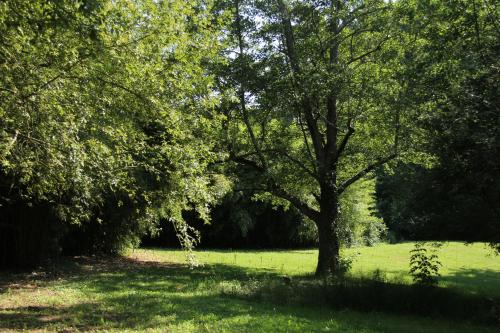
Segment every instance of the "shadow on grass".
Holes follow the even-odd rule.
[[[274,305],[290,305],[327,306],[333,309],[351,309],[370,312],[374,311],[395,314],[408,314],[493,324],[499,324],[499,310],[497,301],[475,296],[466,295],[442,288],[425,288],[385,282],[377,277],[373,279],[335,279],[327,282],[310,277],[284,278],[271,271],[255,270],[226,265],[211,265],[191,270],[183,265],[138,261],[123,258],[107,259],[76,258],[50,273],[24,276],[18,275],[3,280],[0,285],[4,291],[15,285],[20,288],[34,285],[39,287],[56,282],[62,288],[82,290],[89,295],[99,295],[96,299],[84,300],[73,305],[35,306],[20,306],[0,307],[0,331],[8,329],[56,329],[61,328],[87,331],[98,329],[144,329],[191,323],[217,324],[220,320],[248,315],[272,317],[276,314]],[[287,315],[302,318],[304,313],[291,307],[282,310]],[[243,323],[234,323],[230,330],[249,330]]]
[[[288,284],[277,280],[271,280],[243,291],[234,292],[234,296],[241,296],[256,300],[285,304],[321,305],[337,309],[351,309],[366,312],[381,312],[394,314],[413,315],[462,321],[493,325],[500,325],[500,299],[478,295],[469,294],[458,290],[439,287],[412,285],[401,282],[388,282],[376,274],[371,278],[335,278],[321,281],[316,279],[299,279]],[[490,276],[494,273],[490,271],[479,272],[475,271],[476,276],[486,275]],[[463,274],[469,276],[471,272],[466,270],[456,276]],[[497,278],[500,278],[500,274],[496,273]]]
[[[484,269],[462,269],[458,270],[455,270],[440,278],[439,280],[454,287],[455,288],[463,290],[469,294],[476,294],[489,295],[490,298],[495,298],[500,299],[500,273],[496,271]]]
[[[83,331],[115,329],[146,329],[191,323],[195,326],[201,322],[210,326],[217,325],[219,320],[248,314],[251,308],[252,315],[272,317],[274,313],[273,307],[257,307],[242,299],[229,299],[220,292],[219,284],[225,281],[247,281],[256,277],[267,279],[273,275],[265,272],[251,272],[235,267],[220,265],[190,269],[184,265],[137,261],[124,258],[103,259],[77,258],[52,271],[24,274],[18,273],[4,274],[0,281],[0,288],[4,294],[17,289],[29,292],[56,284],[59,290],[77,290],[91,296],[89,300],[77,300],[76,304],[47,306],[50,300],[42,301],[43,306],[26,306],[27,304],[17,304],[5,305],[0,302],[0,332],[8,329],[29,330],[56,330]],[[245,330],[244,324],[232,323],[230,329],[237,329],[240,324],[241,331]],[[301,313],[289,313],[299,318]],[[217,327],[212,327],[209,331],[218,331]]]

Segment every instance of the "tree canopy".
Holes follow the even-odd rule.
[[[399,164],[385,171],[379,178],[379,204],[381,215],[402,236],[408,238],[452,238],[472,241],[480,240],[498,243],[500,226],[500,217],[498,209],[499,191],[499,127],[500,114],[499,73],[500,32],[498,25],[500,13],[493,1],[457,1],[447,3],[415,1],[412,13],[419,24],[417,38],[421,46],[413,52],[412,62],[404,70],[413,76],[411,83],[414,105],[422,110],[420,119],[416,125],[423,129],[426,137],[420,149],[433,157],[433,163],[426,165]]]
[[[16,253],[27,258],[43,251],[17,251],[41,243],[57,252],[59,247],[116,253],[158,229],[158,221],[171,221],[183,247],[191,248],[197,240],[197,232],[185,219],[208,222],[211,216],[234,221],[238,228],[219,228],[245,232],[259,214],[244,212],[257,206],[251,200],[267,201],[263,209],[294,207],[290,215],[279,215],[294,228],[302,223],[296,212],[316,227],[319,246],[317,275],[342,272],[339,246],[354,242],[353,237],[377,240],[385,230],[380,217],[394,230],[404,230],[416,220],[429,231],[440,225],[452,225],[459,215],[470,221],[478,217],[479,223],[460,223],[462,230],[479,229],[478,238],[498,242],[498,179],[499,95],[498,90],[499,10],[494,1],[374,0],[197,0],[193,1],[121,0],[10,0],[0,3],[0,240],[3,253]],[[372,188],[376,182],[379,214],[376,218]],[[19,257],[0,256],[0,263]],[[223,196],[222,207],[210,211]],[[60,240],[64,235],[79,242]]]
[[[233,91],[237,97],[226,102],[224,111],[229,120],[226,125],[226,136],[233,161],[251,168],[257,177],[261,197],[269,195],[291,204],[316,223],[319,231],[320,255],[317,274],[338,270],[338,210],[339,196],[351,185],[378,167],[395,158],[409,148],[412,136],[411,121],[415,114],[405,101],[408,87],[406,77],[399,74],[404,64],[405,46],[410,47],[411,38],[402,29],[407,14],[397,6],[383,1],[274,1],[270,2],[250,1],[232,1],[234,17],[231,33],[233,47],[228,50],[228,66],[221,71],[220,90]]]
[[[219,24],[213,15],[210,2],[158,1],[12,1],[0,4],[0,167],[0,204],[7,209],[21,202],[31,206],[47,205],[60,221],[72,224],[89,223],[106,224],[116,216],[121,226],[115,234],[119,241],[135,235],[137,230],[155,227],[152,223],[160,217],[167,217],[176,223],[187,246],[191,239],[182,223],[182,210],[195,209],[202,218],[207,218],[207,205],[223,193],[225,187],[223,177],[207,172],[207,165],[218,156],[212,149],[219,116],[213,110],[218,98],[212,92],[212,77],[207,73],[206,64],[216,60],[219,47]],[[107,247],[117,246],[109,238]],[[12,227],[17,223],[4,221]]]

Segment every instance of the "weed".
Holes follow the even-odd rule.
[[[410,252],[410,273],[415,283],[429,286],[438,284],[439,269],[442,264],[439,260],[436,251],[436,246],[431,244],[430,249],[426,247],[424,242],[415,243],[414,248]]]

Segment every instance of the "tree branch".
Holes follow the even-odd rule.
[[[20,96],[21,101],[22,100],[26,100],[38,94],[39,92],[47,87],[57,80],[63,77],[70,72],[75,67],[80,64],[85,60],[86,60],[87,56],[83,56],[75,61],[74,63],[69,63],[66,67],[68,68],[63,68],[59,73],[47,81],[38,86],[34,91],[25,95]]]
[[[242,76],[240,79],[240,88],[238,92],[243,118],[244,123],[247,129],[250,139],[259,159],[262,166],[265,170],[267,164],[263,154],[262,153],[258,143],[249,119],[247,107],[246,108],[245,93],[244,79]],[[243,58],[244,54],[244,42],[242,34],[241,19],[239,5],[239,0],[236,0],[236,9],[235,16],[236,30],[238,41],[238,45],[240,53],[238,57],[243,70],[248,70],[245,65]]]
[[[382,165],[397,157],[397,155],[398,154],[394,153],[368,166],[349,179],[343,182],[338,188],[338,192],[339,194],[343,192],[349,186],[357,181],[373,170]]]
[[[284,37],[286,45],[287,55],[290,60],[290,64],[294,73],[297,74],[300,72],[300,67],[297,60],[295,47],[295,43],[293,31],[289,11],[286,5],[283,0],[278,0],[278,6],[281,13]]]
[[[152,102],[144,96],[137,92],[119,83],[105,79],[104,79],[101,77],[96,77],[97,80],[123,90],[133,95],[139,99],[149,103]]]
[[[256,162],[245,158],[240,156],[237,156],[231,153],[231,159],[235,162],[247,165],[253,168],[258,172],[264,174],[267,179],[267,184],[266,191],[270,192],[276,196],[288,201],[295,207],[301,211],[304,215],[314,220],[318,218],[319,212],[312,208],[307,204],[297,197],[291,194],[284,189],[279,185],[271,178],[266,174],[266,170]]]
[[[350,59],[347,63],[347,65],[353,64],[354,63],[380,50],[385,42],[390,39],[387,37],[380,41],[380,43],[374,48],[356,57]]]
[[[312,208],[308,205],[298,198],[292,195],[286,191],[281,187],[275,183],[271,181],[268,185],[269,187],[269,191],[275,195],[279,197],[288,201],[289,202],[306,216],[313,220],[317,220],[319,213],[318,211]]]
[[[347,19],[343,20],[343,21],[339,28],[339,33],[342,31],[352,23],[357,20],[365,16],[372,14],[376,12],[390,9],[389,5],[374,8],[370,10],[367,10],[358,14],[356,13],[360,10],[366,7],[366,6],[364,3],[350,12]]]
[[[346,146],[351,136],[354,134],[355,130],[352,126],[351,123],[351,121],[349,121],[348,128],[348,130],[339,146],[337,150],[336,158],[334,162],[337,162],[339,158],[345,149]]]
[[[282,19],[283,32],[286,45],[287,55],[289,59],[292,72],[295,77],[299,76],[301,71],[298,60],[295,48],[295,42],[289,10],[283,0],[277,0]],[[299,106],[303,112],[305,117],[307,127],[311,137],[316,157],[316,158],[322,165],[324,161],[323,141],[318,126],[317,121],[314,117],[310,99],[307,97],[303,97]],[[297,78],[296,78],[295,83],[297,82]]]
[[[270,150],[265,150],[262,152],[268,152],[281,154],[292,162],[294,163],[304,171],[312,177],[317,180],[319,179],[318,175],[313,171],[309,169],[306,165],[299,160],[295,158],[289,154],[285,151],[280,150],[276,149],[268,149]]]
[[[231,152],[230,155],[229,160],[231,160],[237,163],[238,163],[249,166],[253,168],[260,173],[265,173],[266,169],[254,161],[246,158],[242,156],[238,156]]]

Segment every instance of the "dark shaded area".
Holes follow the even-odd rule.
[[[116,195],[107,199],[100,208],[96,209],[90,220],[79,224],[72,224],[61,221],[53,206],[46,204],[32,204],[18,200],[13,204],[0,206],[0,268],[30,268],[48,261],[58,260],[60,255],[118,254],[123,247],[132,245],[136,246],[142,236],[142,246],[180,247],[173,224],[167,221],[162,221],[159,234],[154,236],[146,235],[144,225],[137,223],[137,204],[129,203],[127,197]],[[303,218],[296,210],[292,209],[286,211],[281,208],[274,208],[269,204],[252,201],[246,196],[238,196],[238,199],[227,199],[212,210],[212,224],[205,224],[192,212],[184,213],[186,221],[201,232],[200,248],[301,248],[315,246],[317,242],[316,230],[312,224],[306,224]],[[122,202],[122,206],[118,207],[117,201]]]
[[[448,273],[444,276],[439,277],[439,280],[445,282],[450,282],[456,285],[463,286],[462,290],[463,289],[468,290],[467,286],[474,286],[474,289],[467,292],[472,295],[479,294],[488,295],[488,287],[492,287],[496,289],[500,282],[500,273],[496,271],[485,269],[467,269],[459,270],[452,273]],[[497,294],[497,297],[489,296],[491,298],[499,298]]]
[[[377,181],[377,207],[379,213],[396,239],[413,240],[460,240],[473,242],[480,241],[495,243],[500,242],[500,218],[495,204],[500,198],[500,184],[496,184],[500,178],[500,169],[489,171],[497,173],[488,176],[488,184],[479,183],[479,175],[471,171],[450,170],[451,166],[442,165],[429,169],[417,165],[400,163],[393,168],[392,173],[380,172]]]
[[[22,201],[10,206],[0,205],[0,269],[10,267],[25,268],[32,267],[57,256],[59,252],[59,246],[58,241],[63,233],[63,226],[54,216],[52,209],[49,205],[42,205],[32,206]]]
[[[430,113],[419,121],[418,125],[426,135],[421,150],[435,159],[433,165],[425,167],[414,164],[399,162],[389,170],[379,172],[377,180],[377,203],[380,214],[396,237],[407,239],[439,239],[475,241],[487,241],[498,247],[500,243],[500,116],[499,63],[500,45],[498,37],[485,39],[481,47],[453,34],[444,33],[438,36],[434,35],[436,42],[426,57],[414,62],[421,69],[413,73],[427,78],[415,90],[421,94],[420,100],[436,100]],[[427,68],[445,62],[457,62],[466,74],[453,84],[449,81],[449,70],[435,72]],[[460,45],[460,53],[455,53],[446,48],[446,44],[455,46]],[[479,34],[477,30],[472,34],[471,28],[469,37]],[[465,24],[465,30],[470,29],[473,25]],[[492,31],[483,30],[485,37]],[[434,98],[441,94],[445,99]],[[457,12],[461,10],[457,7],[452,7]]]
[[[315,281],[299,281],[290,287],[280,283],[272,282],[254,290],[250,294],[250,298],[260,300],[273,301],[279,303],[298,303],[306,305],[313,305],[322,304],[337,309],[351,309],[366,312],[380,312],[407,315],[418,315],[428,317],[439,318],[493,325],[500,325],[500,300],[496,299],[472,295],[466,295],[457,291],[436,287],[391,283],[374,278],[372,279],[336,279],[319,283]],[[458,275],[468,275],[466,271]],[[496,276],[500,278],[499,274],[495,272]]]
[[[202,221],[192,212],[185,212],[184,217],[189,224],[199,230],[201,237],[199,248],[236,248],[257,249],[261,248],[272,249],[278,248],[283,249],[312,247],[317,245],[317,232],[314,225],[305,221],[303,216],[295,209],[284,210],[283,208],[277,208],[268,203],[257,201],[252,201],[249,195],[233,192],[228,195],[221,203],[213,208],[211,214],[211,224],[206,224]],[[164,221],[161,225],[160,231],[158,235],[142,237],[141,245],[148,247],[180,247],[174,228],[171,223]]]
[[[79,224],[72,224],[65,220],[58,211],[57,205],[49,203],[33,203],[18,199],[12,203],[0,205],[0,269],[27,269],[59,260],[61,255],[83,255],[100,254],[117,255],[124,246],[136,245],[139,241],[139,236],[145,233],[143,226],[137,223],[137,205],[128,205],[125,197],[116,196],[113,200],[107,200],[101,208],[95,209],[94,214],[89,220]],[[122,199],[126,204],[118,210],[116,201]],[[100,223],[104,219],[107,223]]]
[[[131,200],[126,193],[107,193],[104,197],[105,199],[101,206],[94,209],[93,214],[89,221],[85,221],[80,224],[68,225],[66,232],[60,241],[61,254],[66,256],[85,255],[119,255],[124,248],[137,246],[141,236],[145,234],[147,229],[145,225],[138,222],[145,209],[146,203],[136,200]]]

